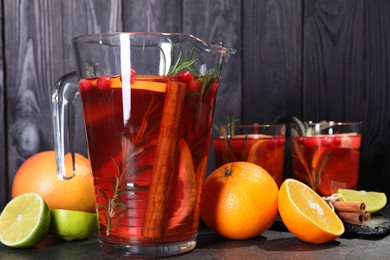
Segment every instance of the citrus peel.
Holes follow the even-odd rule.
[[[338,216],[318,194],[305,184],[297,180],[291,179],[286,179],[283,183],[279,191],[278,206],[280,215],[287,229],[298,238],[306,242],[316,244],[326,243],[335,239],[344,233],[344,225]]]

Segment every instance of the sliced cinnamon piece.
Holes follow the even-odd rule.
[[[156,152],[156,156],[153,168],[149,190],[148,200],[146,209],[143,229],[142,234],[144,237],[153,239],[161,237],[166,220],[166,216],[169,199],[169,193],[171,182],[172,174],[175,170],[178,148],[178,144],[180,136],[179,128],[181,121],[185,98],[186,88],[186,84],[169,81],[166,92]]]

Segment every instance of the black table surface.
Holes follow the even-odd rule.
[[[210,230],[206,226],[201,225],[195,249],[190,252],[177,256],[168,258],[173,259],[285,259],[385,259],[390,259],[390,238],[387,234],[379,236],[360,236],[355,234],[351,235],[347,234],[329,243],[317,245],[306,243],[298,239],[288,231],[280,230],[268,230],[256,238],[245,240],[231,240],[222,238]],[[97,232],[95,232],[89,239],[85,240],[68,242],[49,235],[37,247],[28,249],[12,249],[0,244],[0,259],[12,260],[15,259],[39,259],[43,260],[54,259],[126,259],[123,257],[107,253],[102,250],[99,243]]]

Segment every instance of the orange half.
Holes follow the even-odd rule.
[[[326,243],[335,239],[344,233],[344,226],[342,222],[336,214],[321,197],[308,186],[299,181],[292,179],[286,179],[283,183],[279,191],[278,204],[279,212],[283,222],[290,232],[294,234],[298,238],[306,242],[316,244]]]

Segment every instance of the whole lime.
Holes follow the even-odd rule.
[[[66,210],[60,209],[51,210],[51,220],[52,218],[50,229],[53,233],[57,235],[63,239],[69,241],[85,239],[89,237],[93,231],[97,229],[97,218],[96,213],[85,212],[81,211]]]

